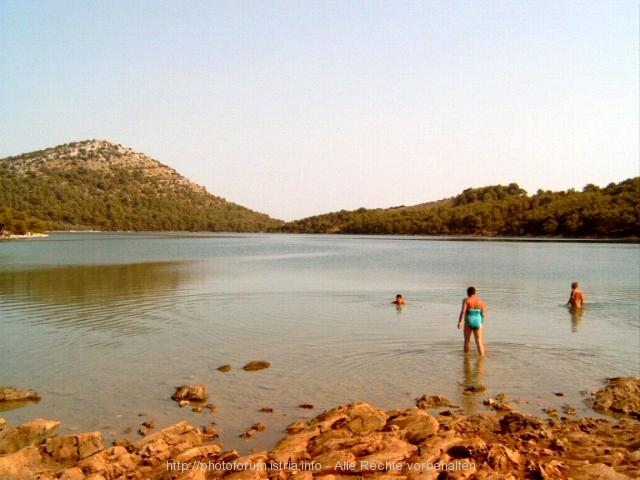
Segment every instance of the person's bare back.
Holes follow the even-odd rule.
[[[585,301],[585,295],[579,287],[578,282],[573,282],[571,285],[571,292],[569,300],[567,304],[575,308],[580,308],[584,305]]]

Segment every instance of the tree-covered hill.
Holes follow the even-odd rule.
[[[67,144],[31,153],[0,159],[0,208],[9,207],[22,213],[27,218],[35,217],[45,222],[48,229],[94,229],[110,231],[128,230],[137,231],[265,231],[279,228],[283,222],[240,206],[213,195],[161,163],[131,149],[104,141],[93,140]]]
[[[539,190],[536,194],[530,196],[515,183],[505,186],[501,185],[467,189],[455,197],[437,202],[409,207],[404,206],[385,209],[360,209],[353,211],[341,211],[307,218],[288,223],[283,226],[282,231],[304,233],[400,234],[441,235],[524,236],[550,236],[572,238],[613,238],[640,237],[640,176],[601,188],[591,184],[584,187],[582,192],[572,190],[557,192]]]
[[[556,192],[540,190],[532,196],[515,184],[470,188],[455,197],[413,206],[335,212],[294,221],[287,224],[214,196],[165,165],[131,149],[104,141],[91,140],[64,145],[0,160],[0,230],[13,233],[35,232],[44,229],[93,229],[111,231],[275,231],[305,233],[397,234],[511,236],[545,236],[575,238],[640,238],[640,176],[601,188],[590,183],[581,192],[572,190]]]

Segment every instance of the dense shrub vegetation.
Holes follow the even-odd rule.
[[[571,190],[564,192],[539,191],[531,197],[515,183],[505,186],[501,185],[466,189],[459,195],[448,200],[422,206],[336,212],[304,219],[288,223],[283,227],[283,231],[314,233],[389,234],[455,235],[510,236],[552,236],[578,238],[609,238],[640,237],[640,176],[601,188],[591,184],[584,187],[582,192]]]
[[[10,207],[6,207],[0,208],[0,235],[5,234],[23,235],[29,233],[41,233],[47,228],[44,222],[21,211],[18,211]]]

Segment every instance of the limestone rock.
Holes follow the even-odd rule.
[[[88,458],[83,459],[77,464],[85,475],[99,474],[106,473],[109,464],[106,458],[100,455],[96,455]]]
[[[309,440],[317,433],[313,432],[301,432],[289,435],[280,440],[274,449],[270,453],[270,460],[279,464],[296,463],[306,461],[310,458],[307,448]]]
[[[59,463],[76,462],[79,460],[77,436],[73,435],[69,435],[65,436],[51,438],[47,440],[42,450],[55,461]]]
[[[151,434],[134,443],[126,442],[104,450],[101,436],[96,432],[48,438],[43,446],[28,446],[17,452],[0,455],[0,479],[17,480],[170,480],[341,480],[434,480],[442,478],[502,480],[529,478],[551,479],[640,478],[640,422],[631,416],[616,421],[600,418],[546,420],[514,412],[503,414],[492,412],[470,415],[454,412],[436,419],[424,410],[415,407],[385,411],[365,403],[355,403],[331,409],[306,422],[300,422],[272,450],[241,457],[236,450],[222,451],[219,445],[208,444],[212,432],[198,430],[184,421]],[[207,465],[227,465],[232,469],[207,470]],[[257,424],[251,428],[256,432],[263,427]],[[313,465],[312,469],[300,469],[305,465]]]
[[[261,361],[252,361],[248,363],[244,366],[242,368],[246,371],[255,371],[265,369],[270,367],[270,363],[265,361],[259,360]]]
[[[253,437],[259,432],[255,429],[249,429],[238,436],[241,438],[246,439],[254,438]]]
[[[80,467],[74,467],[64,470],[60,475],[59,480],[85,480],[85,475]]]
[[[82,433],[77,435],[70,435],[59,437],[49,438],[43,446],[43,452],[47,454],[53,460],[59,463],[76,462],[103,450],[104,446],[102,436],[99,431]]]
[[[203,402],[207,400],[207,396],[206,387],[204,384],[198,384],[194,385],[184,385],[176,388],[175,393],[171,397],[171,399],[181,402],[187,400],[185,401]]]
[[[428,436],[433,434],[438,431],[439,422],[425,411],[414,407],[390,418],[388,424],[397,426],[406,432],[406,439],[413,444],[418,444],[425,440]]]
[[[613,480],[628,480],[630,477],[617,471],[611,467],[601,463],[595,464],[586,464],[572,469],[571,472],[573,478],[579,478],[583,480],[598,480],[602,479]]]
[[[192,426],[183,421],[153,433],[139,440],[131,445],[131,450],[141,456],[145,465],[156,466],[168,460],[172,455],[193,447],[202,445],[203,439],[199,432]]]
[[[102,435],[98,430],[93,432],[87,432],[76,435],[78,447],[78,455],[81,460],[92,455],[104,449],[104,445]]]
[[[524,415],[516,412],[512,412],[505,415],[499,422],[502,432],[508,432],[513,433],[527,430],[532,431],[540,431],[544,426],[542,421],[530,415]]]
[[[463,392],[465,394],[473,394],[482,392],[486,390],[486,386],[482,385],[468,385],[464,387]]]
[[[8,386],[4,387],[0,387],[0,402],[12,402],[35,401],[40,401],[41,397],[38,393],[33,390],[17,388]]]
[[[356,468],[357,465],[355,456],[348,450],[339,450],[335,451],[328,451],[317,456],[313,460],[320,465],[318,472],[313,473],[323,472],[327,473],[336,471],[336,466],[340,466],[337,470],[338,473],[343,472],[348,472]]]
[[[250,428],[254,429],[259,432],[263,432],[267,430],[267,425],[261,422],[257,422]]]
[[[377,409],[366,403],[356,403],[348,406],[347,414],[348,416],[348,422],[345,427],[351,432],[355,434],[361,434],[373,431],[383,427],[386,423],[387,418],[385,412],[379,409]]]
[[[25,423],[17,427],[4,427],[0,432],[0,454],[13,453],[29,445],[36,445],[55,434],[62,422],[43,419],[36,419]]]
[[[368,455],[358,457],[358,463],[356,471],[368,472],[386,470],[392,466],[398,464],[402,461],[414,455],[417,451],[417,447],[408,444],[400,439],[394,438],[388,438],[384,443],[384,448]]]
[[[288,426],[287,426],[286,430],[289,434],[293,434],[301,431],[305,429],[306,425],[304,422],[299,421],[295,422],[294,422]]]
[[[597,411],[605,413],[610,412],[621,414],[634,416],[636,419],[640,419],[640,378],[636,377],[618,377],[609,379],[607,385],[602,389],[596,392],[594,402],[593,408]]]
[[[490,398],[483,401],[484,405],[488,406],[492,409],[498,411],[512,411],[513,407],[506,401],[506,397],[504,393],[500,393],[494,398]]]
[[[204,446],[193,447],[186,450],[178,454],[175,458],[178,462],[190,462],[197,458],[201,458],[216,457],[220,453],[221,449],[221,445],[202,445]]]
[[[450,401],[444,397],[439,395],[432,395],[428,396],[424,395],[416,400],[416,406],[421,409],[430,409],[446,407],[456,408],[457,406]]]
[[[33,468],[41,462],[41,456],[38,450],[35,446],[30,445],[16,452],[5,455],[0,455],[0,478],[3,480],[30,480],[37,478]]]
[[[510,472],[519,470],[522,460],[520,453],[502,445],[495,445],[488,451],[487,463],[495,470],[503,472]]]

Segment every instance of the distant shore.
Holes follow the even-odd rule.
[[[4,235],[0,235],[0,240],[21,239],[40,238],[49,237],[49,234],[45,233],[35,233],[27,232],[26,234],[20,235],[12,234]]]
[[[178,230],[156,231],[119,230],[115,231],[88,229],[71,229],[69,230],[53,230],[42,233],[29,233],[22,235],[0,235],[0,239],[16,239],[48,237],[52,234],[77,233],[130,234],[176,234],[197,235],[208,234],[212,235],[221,234],[225,235],[232,234],[242,234],[297,235],[344,237],[354,236],[376,238],[394,237],[407,240],[416,239],[427,241],[457,241],[461,242],[468,241],[504,242],[579,243],[612,243],[635,244],[640,243],[640,237],[572,237],[550,236],[519,236],[515,237],[487,235],[433,235],[411,234],[373,234],[329,233],[282,232],[278,231],[266,232],[241,232],[227,231],[223,232],[205,231],[182,231]]]

